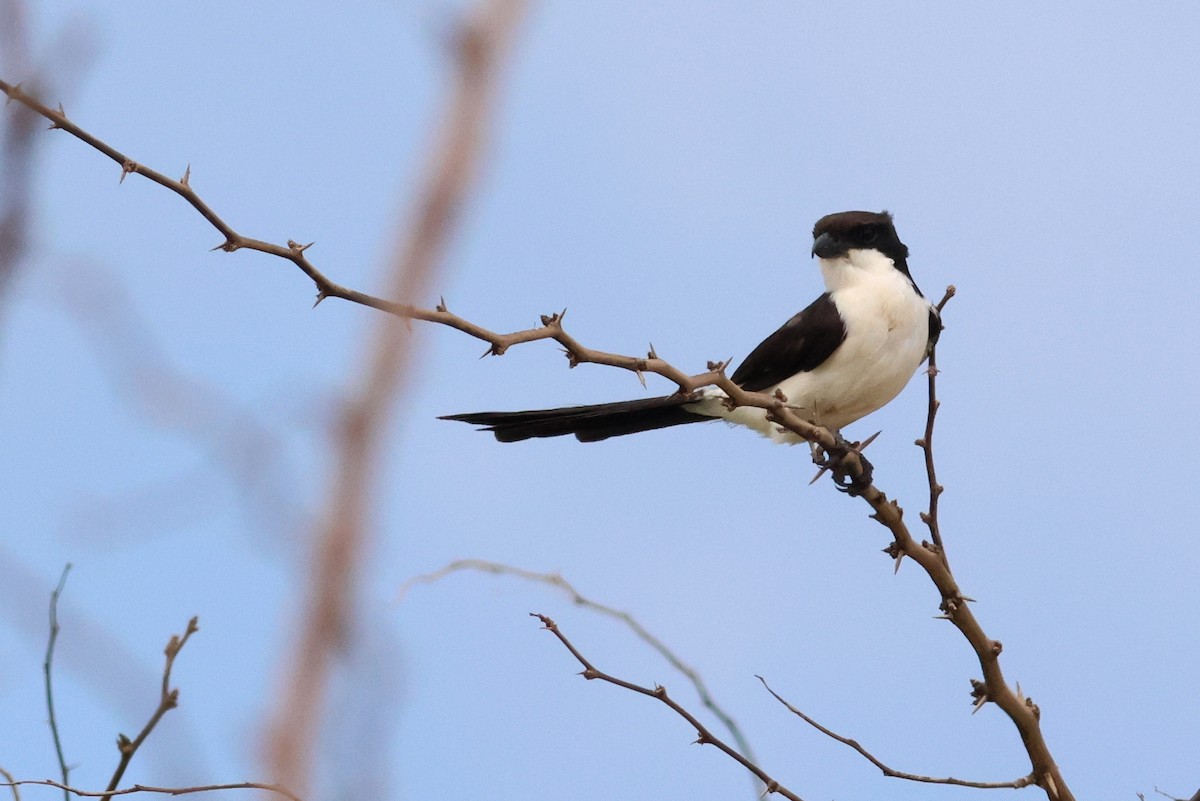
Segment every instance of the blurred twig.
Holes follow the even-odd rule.
[[[48,719],[63,784],[69,784],[69,768],[66,763],[57,722],[54,703],[52,679],[52,669],[54,652],[60,628],[58,620],[58,602],[63,590],[72,565],[68,562],[64,567],[57,585],[51,594],[49,606],[49,636],[43,666],[46,702],[48,713]],[[69,798],[68,794],[64,790],[64,798]]]
[[[12,793],[14,801],[21,801],[19,786],[20,782],[17,781],[10,772],[3,768],[0,768],[0,774],[6,779],[6,783]]]
[[[573,603],[621,621],[640,639],[661,655],[670,665],[688,679],[695,689],[702,704],[716,716],[729,732],[740,752],[753,762],[755,757],[748,741],[733,717],[717,704],[699,673],[685,662],[659,638],[652,634],[631,614],[586,597],[560,574],[531,571],[523,568],[481,559],[461,559],[452,562],[436,571],[411,578],[402,585],[398,593],[401,598],[415,585],[433,583],[454,572],[472,570],[501,575],[508,575],[554,587],[568,595]]]
[[[266,747],[272,777],[307,794],[311,767],[316,757],[315,741],[325,699],[332,655],[344,645],[360,555],[365,543],[370,494],[374,487],[390,411],[405,382],[402,368],[411,353],[412,339],[406,327],[380,318],[372,334],[357,391],[346,403],[335,444],[337,462],[313,553],[312,575],[305,586],[311,588],[296,650],[288,660],[283,690],[276,701]],[[390,295],[403,300],[423,296],[445,249],[475,174],[483,146],[499,68],[523,11],[523,0],[486,0],[474,8],[458,29],[454,43],[456,81],[429,170],[417,194],[412,224],[399,245],[390,271]],[[293,245],[283,254],[318,280],[303,254],[304,246]],[[319,281],[320,297],[336,295],[378,306],[355,293],[339,294]]]
[[[170,688],[170,675],[176,657],[191,636],[198,631],[198,617],[193,617],[189,621],[182,636],[173,634],[164,651],[166,657],[162,679],[159,705],[133,741],[123,734],[118,735],[117,743],[120,754],[120,759],[103,797],[107,799],[116,794],[115,790],[134,755],[164,715],[170,710],[176,707],[178,702],[178,689]]]

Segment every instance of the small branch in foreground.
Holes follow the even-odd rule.
[[[109,789],[102,791],[89,791],[75,788],[53,780],[23,780],[13,781],[10,776],[8,781],[3,784],[14,789],[22,785],[55,787],[78,797],[107,797],[143,793],[163,794],[176,796],[207,792],[247,789],[266,790],[283,796],[291,801],[304,801],[281,785],[273,784],[246,782],[184,787],[163,787],[139,784],[120,789]]]
[[[803,801],[800,797],[780,784],[755,763],[715,736],[697,719],[669,696],[665,687],[657,685],[652,689],[623,680],[598,670],[585,658],[565,636],[554,621],[546,615],[531,612],[531,616],[538,618],[546,629],[553,633],[583,667],[582,677],[589,680],[597,679],[661,701],[689,723],[697,732],[696,743],[713,745],[740,764],[760,780],[766,788],[764,793],[777,793],[792,801]]]
[[[1019,789],[1034,784],[1036,779],[1031,775],[1005,782],[984,782],[958,779],[952,777],[938,778],[899,771],[889,767],[868,751],[856,741],[838,734],[822,725],[795,707],[773,690],[762,676],[756,676],[766,689],[773,696],[791,712],[819,731],[833,739],[850,747],[882,771],[885,776],[923,783],[952,785],[983,789]]]
[[[193,617],[189,621],[183,635],[173,635],[164,651],[166,657],[161,688],[159,705],[145,725],[135,738],[131,740],[123,734],[119,734],[117,742],[121,758],[104,794],[96,793],[106,798],[118,794],[115,790],[134,755],[167,711],[176,707],[178,702],[178,689],[170,689],[170,674],[176,657],[191,636],[198,631],[198,617]]]
[[[398,591],[398,597],[402,599],[415,584],[430,584],[454,572],[472,570],[500,575],[507,575],[548,585],[564,592],[575,604],[623,622],[637,637],[657,652],[675,669],[691,682],[702,704],[716,716],[729,732],[740,752],[751,761],[755,759],[752,749],[735,720],[716,703],[699,673],[685,662],[660,639],[648,631],[632,614],[593,600],[583,595],[560,574],[537,572],[514,566],[480,559],[459,559],[434,572],[413,577],[404,583]]]
[[[69,768],[66,763],[55,711],[52,680],[52,669],[54,652],[60,628],[57,614],[58,602],[63,590],[72,565],[68,562],[64,567],[57,585],[51,594],[49,606],[49,636],[43,666],[46,703],[48,712],[48,719],[63,784],[69,784]],[[64,791],[64,799],[69,798],[68,794]]]

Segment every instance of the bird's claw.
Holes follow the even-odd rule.
[[[863,449],[874,440],[874,436],[864,442],[850,442],[841,436],[840,432],[835,432],[836,440],[835,446],[828,452],[814,447],[813,461],[821,468],[813,482],[826,472],[830,472],[838,489],[854,497],[861,495],[873,484],[873,466],[863,453]]]

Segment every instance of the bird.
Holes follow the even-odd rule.
[[[848,210],[824,216],[814,224],[811,255],[818,260],[826,291],[757,345],[733,373],[730,379],[744,390],[783,397],[790,409],[812,424],[828,428],[841,439],[841,429],[893,401],[930,354],[943,328],[936,308],[923,295],[908,270],[908,247],[899,239],[891,213]],[[654,398],[536,410],[453,414],[438,418],[478,425],[502,442],[572,435],[584,443],[669,427],[718,420],[749,428],[779,443],[795,444],[806,440],[770,421],[764,408],[729,405],[726,393],[715,386]]]

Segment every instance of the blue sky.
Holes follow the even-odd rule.
[[[534,3],[505,76],[484,169],[436,284],[454,311],[497,330],[521,329],[566,306],[570,331],[591,346],[637,355],[648,347],[688,371],[747,351],[821,290],[808,232],[821,214],[851,208],[893,210],[917,282],[931,297],[956,284],[942,343],[938,441],[945,538],[957,576],[988,633],[1003,642],[1005,673],[1040,705],[1047,739],[1078,798],[1132,798],[1157,786],[1183,797],[1196,790],[1199,537],[1188,485],[1199,467],[1196,240],[1200,202],[1200,10],[1193,4],[882,4]],[[578,666],[526,613],[549,613],[598,667],[698,706],[683,680],[621,627],[518,580],[463,573],[396,599],[405,579],[469,556],[562,573],[591,598],[631,611],[697,669],[747,732],[765,768],[806,799],[976,798],[979,791],[904,785],[789,716],[753,679],[759,673],[796,705],[906,771],[989,780],[1015,779],[1029,769],[1013,727],[992,707],[970,716],[969,682],[979,668],[911,563],[892,577],[885,532],[824,482],[810,488],[808,455],[714,423],[589,445],[565,439],[505,446],[437,414],[639,397],[671,387],[590,365],[571,371],[544,342],[480,361],[481,344],[447,329],[420,326],[414,380],[387,438],[353,655],[341,668],[320,752],[318,797],[459,798],[751,798],[747,777],[659,704],[577,677]],[[209,252],[220,237],[176,197],[135,177],[60,132],[38,140],[31,249],[0,317],[0,709],[0,767],[32,779],[56,774],[40,691],[48,593],[70,560],[58,660],[60,722],[77,786],[100,789],[115,763],[114,734],[135,732],[155,705],[162,644],[196,614],[202,627],[175,667],[182,700],[136,759],[127,781],[168,785],[264,779],[258,745],[304,592],[308,544],[331,469],[329,423],[359,364],[374,311],[332,301],[312,310],[313,287],[292,265],[258,254]],[[238,230],[261,239],[317,241],[309,255],[334,281],[381,292],[387,253],[404,221],[448,83],[444,41],[460,5],[434,1],[394,4],[100,3],[30,4],[33,49],[72,119],[144,163],[191,182]],[[871,450],[880,486],[916,516],[926,494],[918,449],[926,396],[919,383],[848,434],[884,433]]]

